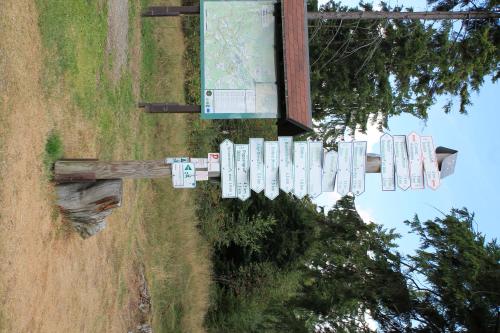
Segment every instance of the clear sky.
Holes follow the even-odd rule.
[[[356,199],[356,205],[363,218],[382,224],[388,228],[394,228],[403,236],[399,242],[401,252],[406,253],[412,252],[418,245],[416,238],[407,234],[408,228],[403,224],[403,220],[412,219],[416,212],[422,221],[442,215],[439,211],[447,213],[452,208],[466,207],[471,211],[475,212],[477,227],[488,239],[500,237],[500,225],[497,221],[500,202],[500,122],[500,83],[493,84],[487,78],[479,93],[473,96],[468,115],[461,115],[456,112],[445,114],[442,110],[442,99],[431,109],[427,123],[410,116],[398,116],[390,119],[388,133],[392,135],[408,134],[413,131],[425,135],[432,135],[436,146],[442,146],[458,150],[458,160],[454,174],[442,180],[441,187],[435,191],[430,189],[387,192],[381,190],[380,174],[366,174],[366,192]],[[359,140],[368,140],[368,152],[379,153],[379,138],[381,134],[372,128],[366,135],[355,137]],[[398,5],[411,6],[416,10],[425,10],[425,1],[391,1],[389,5]],[[339,195],[335,194],[323,194],[315,201],[321,205],[331,205]],[[355,5],[358,1],[341,1],[345,4]]]

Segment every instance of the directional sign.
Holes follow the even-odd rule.
[[[323,169],[322,192],[334,192],[335,182],[335,178],[337,173],[338,163],[338,156],[337,152],[332,150],[324,154]]]
[[[196,188],[196,178],[195,167],[193,163],[172,163],[172,183],[174,188]]]
[[[357,196],[362,194],[365,190],[365,183],[366,163],[366,159],[367,141],[357,141],[353,143],[353,152],[352,165],[353,163],[352,171],[351,190],[353,194]]]
[[[308,156],[309,158],[308,149],[308,142],[294,142],[294,156],[293,160],[294,164],[294,188],[293,192],[296,197],[300,199],[307,195],[308,191]]]
[[[394,172],[395,174],[394,165],[394,141],[392,136],[386,133],[382,136],[380,140],[381,160],[381,168],[382,190],[385,191],[395,191],[395,181]]]
[[[308,141],[309,158],[309,162],[308,183],[309,183],[308,194],[313,198],[319,196],[322,192],[322,169],[323,147],[323,143],[320,141]]]
[[[410,170],[411,189],[423,189],[424,187],[423,167],[422,152],[421,145],[420,136],[414,132],[413,132],[408,135],[407,141]]]
[[[351,173],[352,157],[352,153],[353,147],[352,142],[338,142],[338,152],[339,158],[338,162],[337,183],[337,191],[341,196],[347,195],[350,191]]]
[[[167,157],[165,160],[166,165],[167,164],[180,163],[190,162],[190,158],[188,157]]]
[[[266,197],[272,200],[276,198],[279,194],[279,179],[278,175],[279,165],[279,146],[277,141],[265,141],[264,152],[265,176],[265,188],[264,192]]]
[[[264,139],[260,138],[249,138],[250,154],[250,187],[254,192],[259,193],[264,190],[265,184],[264,154]]]
[[[427,185],[430,189],[436,190],[440,185],[440,173],[438,167],[437,159],[433,142],[432,136],[421,136],[421,142],[422,152],[425,174]]]
[[[210,176],[217,177],[220,175],[220,154],[218,153],[209,153],[208,156],[208,172]]]
[[[406,140],[406,136],[403,135],[393,136],[394,144],[394,152],[396,172],[396,179],[398,187],[403,190],[407,190],[410,186],[410,172]]]
[[[289,193],[293,190],[293,137],[286,136],[288,137],[278,137],[279,147],[279,173],[280,187],[284,192]]]
[[[221,176],[222,198],[237,198],[236,187],[236,172],[235,167],[234,144],[230,140],[226,139],[220,145],[221,172]]]
[[[208,169],[208,158],[191,158],[190,162],[194,164],[196,169]]]
[[[249,174],[250,174],[249,159],[249,146],[245,144],[236,144],[235,147],[236,173],[237,196],[240,200],[245,201],[250,197]]]

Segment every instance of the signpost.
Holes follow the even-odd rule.
[[[249,138],[250,154],[250,187],[254,192],[259,193],[264,190],[265,184],[264,154],[264,139],[260,138]]]
[[[365,182],[366,160],[366,156],[367,142],[363,141],[357,141],[353,143],[352,174],[351,189],[352,193],[357,196],[361,195],[365,190]]]
[[[338,154],[339,158],[338,162],[337,181],[337,192],[342,196],[346,195],[350,192],[351,186],[351,177],[352,155],[352,151],[353,149],[352,142],[338,142]]]
[[[308,191],[308,159],[309,155],[308,150],[308,142],[294,142],[294,192],[293,192],[296,197],[300,199],[307,195]]]
[[[279,146],[277,141],[266,141],[264,147],[264,153],[265,175],[265,188],[264,193],[266,197],[272,200],[276,198],[279,194],[279,180],[278,176],[279,164]]]
[[[338,156],[337,152],[332,150],[324,154],[323,172],[322,187],[322,192],[334,192],[336,173],[337,175],[338,161]]]
[[[395,191],[395,184],[394,161],[394,141],[392,136],[386,133],[381,137],[380,141],[381,163],[381,167],[382,191]]]
[[[293,184],[294,180],[293,173],[293,137],[288,136],[284,137],[278,137],[279,149],[279,169],[280,189],[286,193],[290,193],[293,189]]]
[[[407,151],[406,136],[402,135],[398,135],[393,137],[394,143],[395,161],[396,171],[396,178],[398,187],[403,190],[406,190],[410,188],[410,171],[408,155]]]
[[[182,162],[184,163],[172,163],[172,183],[174,188],[196,188],[196,178],[195,167],[193,163],[188,163]]]
[[[230,140],[226,139],[220,145],[221,172],[221,176],[222,198],[237,198],[236,187],[236,178],[235,165],[234,148],[234,144]]]
[[[422,136],[421,139],[422,152],[425,174],[427,185],[430,189],[436,190],[440,185],[440,173],[438,167],[437,159],[434,146],[433,141],[431,136]]]
[[[412,189],[423,189],[424,187],[423,166],[421,145],[420,136],[414,132],[413,132],[408,135],[407,140],[409,160],[410,170],[410,180]]]
[[[249,173],[250,173],[249,162],[249,146],[245,144],[236,144],[235,147],[236,171],[237,195],[238,198],[243,201],[247,200],[250,196]]]
[[[320,141],[308,141],[309,158],[309,162],[308,181],[309,185],[308,190],[308,194],[313,198],[319,196],[322,192],[322,169],[323,147],[323,143]]]

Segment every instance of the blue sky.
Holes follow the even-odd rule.
[[[466,207],[471,211],[475,212],[477,227],[488,239],[500,237],[500,226],[497,222],[497,206],[500,202],[500,135],[499,127],[500,121],[500,83],[492,84],[488,78],[485,83],[478,94],[473,96],[468,115],[461,115],[457,111],[446,115],[442,110],[443,100],[439,100],[429,113],[429,118],[427,123],[408,115],[390,118],[388,133],[394,135],[408,134],[413,131],[421,134],[432,135],[436,146],[445,146],[459,151],[457,164],[454,174],[442,180],[441,187],[434,192],[430,189],[387,192],[381,190],[380,174],[366,174],[366,192],[356,199],[356,205],[363,218],[382,224],[388,228],[394,228],[403,236],[399,242],[402,253],[411,253],[418,245],[418,239],[407,234],[408,229],[402,221],[413,218],[416,212],[422,221],[442,215],[439,211],[447,213],[452,208]],[[372,128],[367,135],[355,138],[368,140],[368,152],[379,153],[379,133]],[[411,6],[416,10],[425,10],[425,1],[391,1],[389,5],[398,5]],[[322,205],[332,204],[337,195],[324,194],[316,201]],[[343,1],[344,4],[356,5],[358,1]]]

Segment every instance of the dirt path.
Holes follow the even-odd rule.
[[[46,100],[40,83],[43,57],[34,0],[1,0],[0,5],[0,207],[0,307],[3,317],[0,321],[2,330],[10,332],[127,332],[128,302],[119,302],[119,284],[123,283],[127,289],[130,274],[126,269],[118,275],[125,282],[117,280],[117,272],[123,265],[115,250],[126,242],[127,236],[122,223],[126,223],[134,207],[134,194],[126,197],[123,210],[110,221],[108,231],[83,242],[75,233],[68,232],[59,218],[54,218],[53,191],[43,172],[43,154],[46,137],[54,126],[59,126],[65,139],[65,151],[91,156],[96,155],[95,128],[83,119],[67,119],[65,96],[61,96],[56,100]],[[122,61],[123,54],[117,54],[118,61]],[[133,193],[129,183],[125,190]]]

